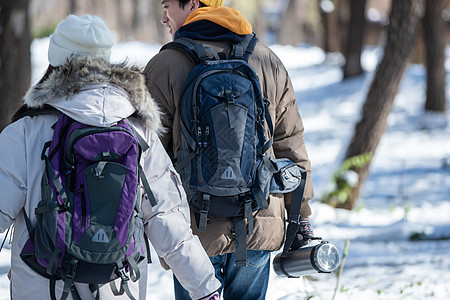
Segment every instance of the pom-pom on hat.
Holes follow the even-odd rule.
[[[60,66],[66,62],[66,60],[73,56],[84,56],[104,58],[109,61],[111,53],[111,48],[114,43],[114,37],[102,19],[96,16],[87,15],[81,16],[69,15],[66,19],[60,22],[51,36],[48,53],[48,57],[49,63],[53,66]]]
[[[211,7],[215,7],[222,6],[223,4],[223,0],[199,0],[206,5]]]

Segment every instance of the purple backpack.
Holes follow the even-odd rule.
[[[45,171],[42,178],[42,198],[35,210],[37,221],[34,229],[26,216],[27,225],[30,236],[21,253],[21,257],[33,270],[50,279],[50,292],[52,299],[56,299],[54,289],[56,280],[64,280],[64,286],[62,299],[66,299],[69,293],[73,292],[73,282],[89,283],[94,294],[98,294],[98,285],[110,282],[113,293],[118,296],[125,293],[133,300],[127,284],[129,279],[136,281],[140,275],[137,264],[145,258],[145,250],[148,254],[148,241],[144,233],[139,178],[152,205],[156,205],[156,201],[149,187],[139,163],[142,152],[149,147],[128,122],[123,120],[110,127],[94,127],[82,124],[62,114],[54,126],[53,139],[45,144],[41,157],[45,162]],[[119,290],[111,280],[122,278]]]

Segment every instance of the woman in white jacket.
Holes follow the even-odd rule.
[[[24,98],[25,105],[29,108],[39,108],[45,105],[50,105],[79,122],[93,126],[108,127],[126,117],[150,146],[140,161],[157,202],[157,206],[151,206],[149,201],[142,201],[145,231],[158,255],[166,262],[193,299],[219,299],[215,291],[221,286],[214,275],[214,270],[197,237],[191,233],[188,206],[180,180],[161,144],[157,135],[160,125],[158,109],[146,90],[144,77],[137,68],[108,62],[114,40],[109,30],[100,18],[88,15],[81,17],[71,15],[59,24],[50,39],[49,52],[49,68],[43,78],[27,92]],[[40,157],[45,142],[51,140],[53,132],[52,126],[58,118],[58,114],[38,114],[21,118],[4,129],[0,136],[0,217],[0,233],[14,224],[14,233],[12,242],[10,279],[12,299],[50,299],[48,284],[49,280],[37,274],[24,263],[19,255],[29,236],[25,221],[24,210],[34,226],[36,219],[34,211],[41,198],[41,180],[44,170],[44,162]],[[131,293],[140,299],[145,299],[147,263],[140,263],[141,280],[130,286]],[[87,284],[76,284],[76,288],[82,299],[94,299]],[[100,299],[119,299],[112,296],[109,285],[100,288]],[[63,284],[57,280],[56,295],[59,299],[62,292]]]

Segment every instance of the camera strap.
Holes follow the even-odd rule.
[[[292,192],[291,205],[289,212],[288,220],[288,224],[286,232],[285,244],[281,256],[286,256],[297,234],[298,230],[300,226],[300,213],[306,181],[307,173],[302,171],[301,176],[301,182],[297,188]]]

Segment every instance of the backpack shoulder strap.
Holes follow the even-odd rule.
[[[244,40],[239,43],[233,45],[230,53],[230,57],[233,58],[239,59],[243,59],[248,62],[249,59],[253,52],[257,42],[258,42],[258,39],[254,33],[245,35]]]
[[[196,65],[205,60],[210,59],[205,50],[209,50],[217,61],[220,57],[212,48],[203,46],[203,44],[189,38],[181,37],[163,46],[160,51],[167,49],[175,49],[180,51],[186,54],[190,59],[194,65]],[[243,40],[239,43],[233,44],[229,54],[229,58],[249,60],[250,57],[253,52],[255,47],[258,40],[255,34],[253,33],[251,34],[247,34]]]
[[[61,112],[57,109],[51,106],[46,104],[39,108],[34,108],[27,106],[29,105],[24,104],[15,112],[11,119],[13,123],[14,122],[24,117],[29,116],[33,116],[41,114],[60,114]]]
[[[140,163],[138,165],[138,174],[144,187],[145,195],[145,196],[150,202],[152,206],[153,206],[157,205],[157,201],[153,193],[152,192],[144,171]],[[142,136],[138,133],[134,127],[129,121],[125,119],[125,120],[135,135],[143,152],[147,151],[149,148],[149,146]]]
[[[132,131],[135,135],[141,147],[143,153],[149,149],[149,146],[142,136],[138,133],[134,126],[127,120],[129,119],[124,119],[124,120],[128,125],[131,129]]]
[[[188,56],[195,66],[202,61],[208,59],[205,48],[202,44],[197,42],[190,38],[182,37],[168,43],[162,47],[160,51],[167,49],[174,49],[182,52]]]

